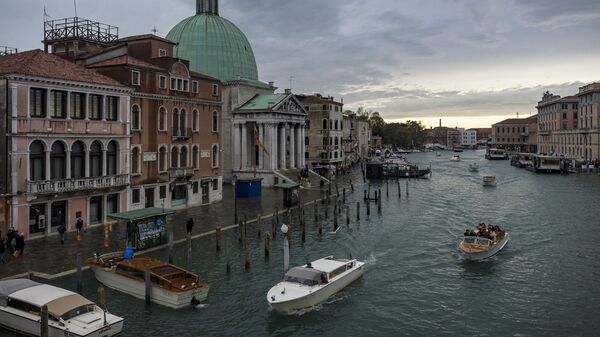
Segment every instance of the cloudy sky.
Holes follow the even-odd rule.
[[[258,63],[260,78],[264,81],[274,81],[281,89],[289,87],[291,75],[294,93],[319,92],[339,99],[343,97],[348,109],[364,108],[379,112],[386,120],[395,121],[410,119],[419,120],[428,125],[436,125],[441,117],[445,126],[485,127],[504,118],[535,114],[535,105],[545,90],[564,96],[576,93],[579,85],[600,80],[600,1],[593,0],[349,0],[220,0],[220,15],[233,22],[245,32],[253,47]],[[77,0],[77,9],[80,16],[119,26],[121,36],[149,33],[154,26],[162,37],[180,20],[195,13],[195,0]],[[22,50],[41,48],[43,8],[55,19],[74,15],[73,0],[0,0],[0,45],[8,45]]]

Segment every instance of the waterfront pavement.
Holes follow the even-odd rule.
[[[31,273],[38,277],[51,279],[70,272],[76,267],[77,253],[81,253],[83,259],[90,257],[95,253],[100,253],[123,250],[125,239],[125,225],[121,223],[113,225],[113,230],[109,232],[109,248],[104,248],[104,227],[100,226],[87,229],[87,233],[82,233],[80,242],[76,240],[76,233],[68,232],[65,244],[61,246],[58,234],[27,241],[22,258],[7,257],[8,262],[0,265],[0,279],[7,278],[24,277]],[[223,185],[223,200],[217,203],[179,210],[167,219],[167,228],[173,231],[175,241],[180,241],[186,238],[186,222],[193,217],[195,225],[191,235],[196,236],[213,231],[218,223],[223,228],[234,225],[235,207],[235,202],[233,189],[231,185]],[[249,222],[259,215],[268,216],[272,214],[277,206],[280,211],[284,209],[282,189],[264,188],[262,198],[243,199],[237,198],[238,220],[242,221],[246,216]],[[313,180],[313,189],[301,189],[301,201],[305,203],[319,199],[325,196],[325,190],[320,190],[317,183]],[[338,188],[349,187],[344,182],[351,178],[357,186],[362,184],[361,172],[356,170],[347,177],[339,177],[338,182]]]

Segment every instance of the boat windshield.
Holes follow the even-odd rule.
[[[95,308],[95,304],[89,304],[87,305],[83,305],[74,309],[71,310],[63,314],[61,317],[62,320],[66,321],[70,319],[87,313],[94,312]]]
[[[285,274],[284,279],[285,282],[296,283],[303,285],[312,286],[318,285],[322,283],[326,283],[326,277],[325,273],[319,271],[311,268],[300,267],[296,267],[291,269]]]

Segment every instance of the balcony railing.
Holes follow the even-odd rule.
[[[28,194],[51,194],[82,191],[98,189],[121,187],[129,185],[130,179],[128,174],[119,175],[104,177],[96,177],[72,179],[66,179],[46,181],[28,181]]]
[[[172,138],[175,139],[187,139],[191,138],[192,134],[192,129],[190,128],[180,128],[178,129],[172,129]]]
[[[195,173],[193,167],[187,167],[183,168],[170,168],[169,172],[170,178],[188,178],[193,177]]]

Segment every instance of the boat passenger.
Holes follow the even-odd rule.
[[[311,263],[309,261],[306,265],[306,268],[311,268],[312,269],[313,268]]]
[[[466,230],[464,234],[464,236],[470,236],[471,234],[471,230],[467,229]]]

